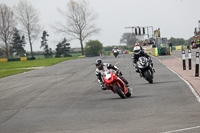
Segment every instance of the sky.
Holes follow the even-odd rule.
[[[169,40],[171,37],[188,39],[194,35],[194,28],[198,26],[198,22],[200,19],[200,0],[85,0],[90,3],[90,7],[99,15],[96,21],[97,26],[101,29],[99,35],[91,36],[86,42],[89,40],[99,40],[104,46],[123,45],[125,44],[120,44],[120,39],[123,33],[129,32],[133,31],[131,29],[127,29],[124,27],[141,26],[139,27],[149,26],[153,26],[154,31],[160,27],[161,37],[167,37]],[[57,43],[63,40],[66,36],[62,34],[56,33],[52,26],[55,26],[56,21],[59,22],[64,22],[64,20],[60,14],[57,10],[59,8],[64,10],[69,0],[27,0],[32,4],[34,8],[38,10],[38,14],[40,21],[39,23],[42,25],[43,29],[49,33],[48,41],[49,47],[55,50]],[[12,7],[17,4],[20,0],[0,0],[0,2],[9,6]],[[38,38],[33,45],[33,51],[43,51],[40,47],[41,43],[40,44],[41,38]],[[72,48],[80,48],[80,43],[76,40],[70,42]],[[28,42],[25,47],[26,51],[31,51]]]

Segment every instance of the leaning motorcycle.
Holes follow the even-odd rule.
[[[114,50],[113,53],[115,57],[115,58],[119,55],[119,51],[118,50]]]
[[[117,71],[111,70],[106,70],[108,71],[104,71],[103,75],[103,79],[105,83],[108,88],[109,89],[115,93],[116,93],[123,99],[127,97],[130,97],[131,96],[131,92],[129,88],[126,87],[125,83],[121,80],[116,72]]]
[[[151,64],[150,60],[145,57],[139,57],[137,64],[139,70],[140,76],[147,80],[149,83],[153,83],[153,74],[154,72],[152,68],[153,66]]]

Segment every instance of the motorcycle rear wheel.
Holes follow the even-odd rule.
[[[126,98],[126,96],[123,91],[119,88],[117,84],[116,83],[113,87],[115,91],[122,99]]]

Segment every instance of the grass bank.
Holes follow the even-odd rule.
[[[0,63],[0,78],[6,77],[12,75],[25,72],[27,71],[34,70],[31,67],[40,67],[45,66],[49,66],[65,61],[72,59],[75,59],[79,57],[66,57],[64,58],[53,58],[37,60],[23,61],[18,61],[8,62]],[[30,66],[30,69],[27,69],[28,68],[29,68]],[[21,68],[23,69],[20,69],[17,68]],[[24,69],[22,68],[25,68],[27,68],[25,69]]]

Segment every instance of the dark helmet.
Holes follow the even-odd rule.
[[[100,70],[104,69],[103,68],[103,61],[101,59],[97,59],[95,63],[96,67]]]

